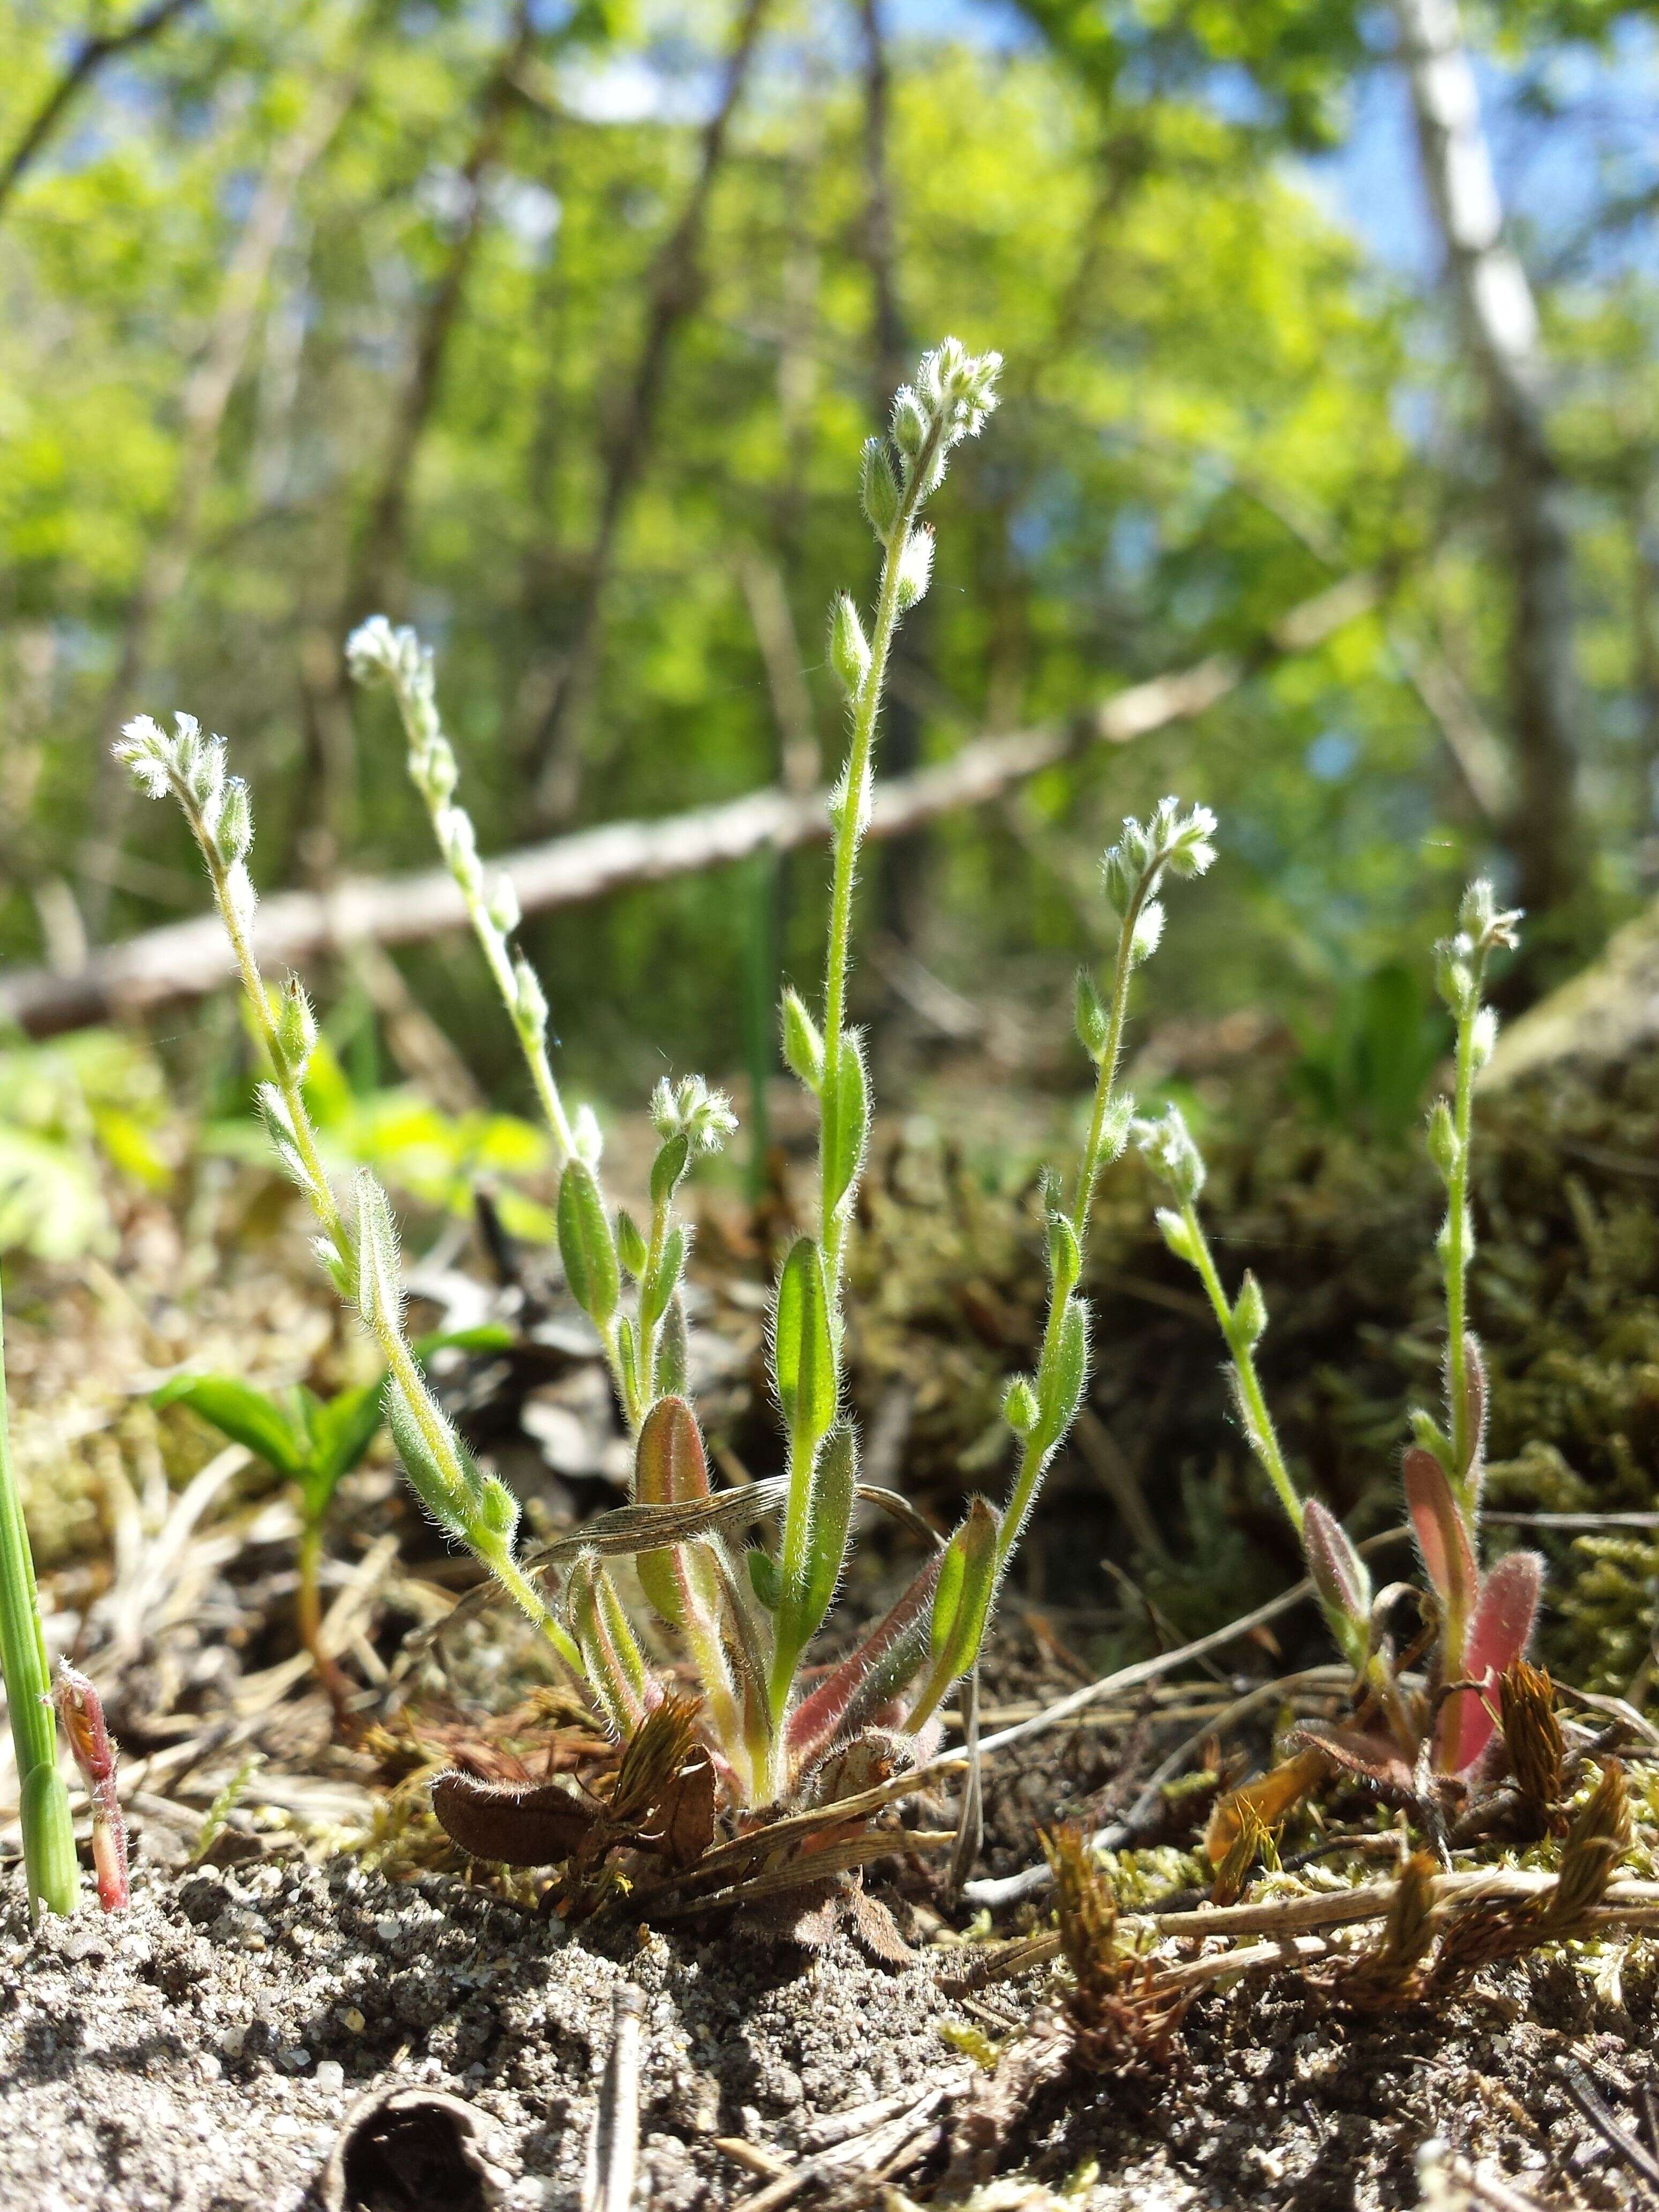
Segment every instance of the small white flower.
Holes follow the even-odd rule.
[[[738,1121],[727,1094],[711,1088],[700,1074],[684,1076],[676,1086],[665,1078],[659,1080],[653,1094],[650,1115],[659,1136],[665,1140],[678,1134],[685,1134],[694,1152],[715,1152],[736,1131]]]

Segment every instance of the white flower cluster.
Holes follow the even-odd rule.
[[[258,900],[246,864],[254,833],[248,790],[243,779],[227,775],[226,741],[216,735],[204,738],[197,718],[177,712],[171,738],[150,716],[137,716],[125,725],[114,756],[130,769],[141,788],[151,798],[176,796],[214,869],[219,894],[229,916],[244,933],[252,921]]]
[[[650,1112],[653,1126],[663,1140],[684,1134],[694,1155],[716,1152],[736,1132],[738,1121],[728,1095],[711,1088],[702,1076],[690,1073],[674,1085],[665,1078],[659,1080],[652,1097]]]
[[[1499,909],[1491,883],[1479,878],[1468,888],[1460,906],[1457,931],[1436,946],[1436,981],[1440,994],[1455,1018],[1461,1022],[1473,1016],[1478,1026],[1474,1043],[1474,1064],[1477,1069],[1489,1059],[1496,1040],[1497,1021],[1492,1010],[1479,1006],[1486,959],[1493,950],[1516,948],[1522,909]]]
[[[1203,1188],[1206,1174],[1203,1159],[1178,1108],[1170,1103],[1160,1119],[1136,1121],[1133,1129],[1134,1141],[1149,1164],[1183,1206],[1195,1202]]]
[[[1000,353],[970,356],[958,340],[949,338],[922,357],[915,385],[902,386],[895,396],[890,424],[891,443],[875,436],[866,441],[862,454],[861,489],[865,510],[878,543],[888,547],[902,523],[907,529],[916,512],[942,482],[949,452],[964,439],[977,434],[997,404],[996,380],[1002,363]],[[919,533],[907,542],[898,586],[902,611],[924,595],[931,573],[932,533]]]

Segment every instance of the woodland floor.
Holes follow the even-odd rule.
[[[753,1922],[665,1933],[538,1916],[528,1883],[478,1887],[424,1809],[422,1774],[459,1730],[475,1741],[536,1680],[533,1656],[497,1614],[476,1619],[406,1674],[399,1651],[467,1581],[378,1462],[348,1480],[331,1537],[331,1639],[380,1734],[343,1746],[292,1638],[294,1510],[260,1471],[147,1393],[183,1360],[273,1382],[349,1380],[358,1352],[311,1277],[297,1224],[267,1178],[240,1170],[130,1208],[118,1254],[22,1283],[8,1319],[17,1445],[39,1540],[53,1643],[77,1649],[106,1688],[135,1843],[134,1909],[27,1931],[15,1865],[0,1871],[0,2204],[218,2212],[306,2203],[356,2097],[391,2080],[453,2093],[487,2124],[487,2174],[355,2175],[348,2204],[574,2206],[617,1983],[642,1990],[641,2203],[665,2208],[783,2203],[773,2177],[795,2173],[802,2203],[1158,2206],[1410,2206],[1424,2201],[1417,2153],[1434,2136],[1534,2205],[1603,2207],[1655,2201],[1568,2096],[1573,2066],[1635,2136],[1647,2122],[1659,1946],[1554,1950],[1482,1976],[1457,2002],[1357,2022],[1292,1975],[1198,1997],[1170,2075],[1129,2081],[1023,2074],[1019,2033],[1050,2000],[1042,1972],[963,1996],[964,1942],[1041,1924],[1040,1899],[981,1923],[942,1897],[933,1857],[903,1853],[870,1878],[914,1949],[902,1963],[872,1959],[842,1936],[812,1954]],[[1104,1193],[1094,1261],[1097,1358],[1088,1415],[1039,1517],[1024,1588],[1005,1605],[985,1692],[990,1726],[1030,1711],[1127,1658],[1236,1618],[1297,1571],[1228,1431],[1216,1348],[1127,1172]],[[1495,1375],[1494,1502],[1510,1512],[1652,1510],[1659,1486],[1659,1060],[1559,1077],[1496,1101],[1477,1195],[1483,1240],[1474,1290]],[[1216,1139],[1211,1194],[1229,1267],[1256,1267],[1274,1317],[1265,1364],[1291,1450],[1360,1533],[1389,1526],[1403,1406],[1434,1383],[1433,1186],[1409,1157],[1262,1110],[1261,1126]],[[1041,1291],[1030,1182],[912,1121],[880,1147],[856,1264],[865,1297],[854,1351],[870,1474],[945,1521],[969,1487],[1000,1488],[994,1413],[1001,1378],[1030,1353]],[[618,1498],[620,1437],[580,1327],[531,1263],[496,1280],[463,1224],[432,1243],[416,1279],[434,1319],[506,1312],[524,1331],[516,1352],[447,1376],[449,1402],[550,1531]],[[1295,1613],[1224,1652],[1219,1664],[1021,1747],[990,1771],[984,1873],[1030,1865],[1039,1825],[1118,1818],[1161,1760],[1240,1695],[1325,1657],[1313,1619]],[[726,1475],[773,1472],[760,1365],[768,1245],[786,1231],[793,1186],[787,1148],[769,1209],[714,1206],[704,1224],[693,1379]],[[1646,1698],[1659,1553],[1648,1530],[1544,1531],[1555,1567],[1545,1652],[1565,1680]],[[1179,1808],[1117,1867],[1128,1904],[1191,1885],[1196,1813]],[[907,1570],[911,1540],[879,1521],[866,1530],[848,1611],[868,1614]],[[1259,1765],[1276,1714],[1271,1702],[1224,1753]],[[1008,1109],[1027,1133],[1064,1118],[1041,1093]],[[880,2160],[852,2158],[835,2116],[852,2112]],[[1206,1046],[1176,1073],[1205,1082]],[[948,1799],[911,1816],[948,1826]]]

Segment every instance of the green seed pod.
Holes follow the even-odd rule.
[[[1020,1375],[1011,1379],[1005,1392],[1002,1407],[1004,1419],[1016,1435],[1023,1438],[1030,1434],[1036,1425],[1039,1412],[1037,1395],[1029,1378]]]
[[[1109,1037],[1109,1014],[1092,977],[1085,969],[1078,969],[1075,990],[1075,1024],[1079,1041],[1091,1060],[1098,1064],[1105,1054]]]
[[[356,1302],[367,1325],[379,1337],[398,1335],[402,1324],[403,1295],[397,1233],[386,1194],[369,1170],[362,1169],[356,1177],[358,1277]]]
[[[1058,1300],[1066,1298],[1075,1286],[1081,1271],[1081,1254],[1077,1235],[1068,1218],[1063,1212],[1054,1212],[1049,1214],[1048,1224],[1048,1265],[1053,1294]]]
[[[793,988],[786,988],[781,1000],[782,1048],[785,1062],[805,1088],[816,1095],[822,1090],[824,1069],[824,1048],[823,1038],[810,1013]]]
[[[1080,1404],[1087,1377],[1088,1358],[1087,1308],[1074,1294],[1066,1300],[1054,1356],[1038,1376],[1039,1420],[1032,1436],[1042,1451],[1052,1451],[1068,1432]]]
[[[831,665],[849,697],[855,696],[861,689],[871,667],[871,649],[864,634],[856,607],[848,592],[838,593],[832,605],[830,629],[829,651]]]
[[[860,488],[863,507],[878,541],[884,546],[888,544],[900,513],[902,495],[884,440],[874,436],[866,441],[862,452]]]
[[[1246,1347],[1254,1347],[1266,1331],[1268,1316],[1264,1296],[1253,1273],[1247,1270],[1233,1310],[1232,1324],[1239,1341]]]
[[[654,1395],[684,1395],[687,1386],[689,1357],[688,1331],[684,1299],[677,1294],[669,1303],[655,1347],[652,1382]]]
[[[1443,1180],[1449,1180],[1456,1167],[1460,1149],[1454,1118],[1447,1101],[1442,1097],[1437,1101],[1430,1115],[1427,1135],[1427,1148],[1430,1158]]]
[[[645,1237],[626,1208],[618,1209],[617,1219],[617,1238],[621,1265],[627,1273],[636,1280],[641,1276],[647,1263],[648,1249]]]

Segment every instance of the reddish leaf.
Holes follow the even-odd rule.
[[[1370,1575],[1346,1533],[1328,1510],[1316,1498],[1309,1498],[1305,1504],[1303,1531],[1304,1547],[1310,1572],[1322,1605],[1362,1628],[1368,1621],[1371,1595]]]
[[[1413,1444],[1404,1454],[1402,1474],[1409,1514],[1430,1580],[1450,1608],[1466,1613],[1476,1588],[1476,1571],[1468,1534],[1443,1468],[1431,1451]]]
[[[1448,1699],[1441,1720],[1441,1743],[1449,1750],[1455,1730],[1455,1771],[1464,1771],[1486,1749],[1495,1728],[1496,1680],[1523,1656],[1531,1636],[1541,1590],[1545,1563],[1539,1553],[1518,1551],[1505,1557],[1488,1574],[1481,1588],[1463,1661],[1463,1674],[1487,1686],[1486,1696],[1464,1691]]]
[[[928,1656],[932,1610],[943,1553],[935,1552],[869,1637],[797,1708],[788,1723],[789,1749],[798,1774],[817,1761],[839,1741],[860,1730],[918,1672]]]
[[[641,1504],[663,1506],[701,1502],[710,1496],[708,1472],[702,1438],[693,1411],[684,1399],[671,1395],[657,1401],[645,1419],[636,1447],[634,1501]],[[671,1626],[678,1626],[682,1619],[682,1598],[677,1571],[684,1563],[684,1553],[678,1547],[640,1553],[635,1559],[641,1582],[653,1606]]]
[[[484,1781],[453,1768],[437,1776],[432,1786],[433,1810],[449,1837],[472,1856],[517,1866],[537,1867],[553,1865],[570,1857],[587,1838],[598,1816],[597,1811],[556,1782],[526,1787]]]

